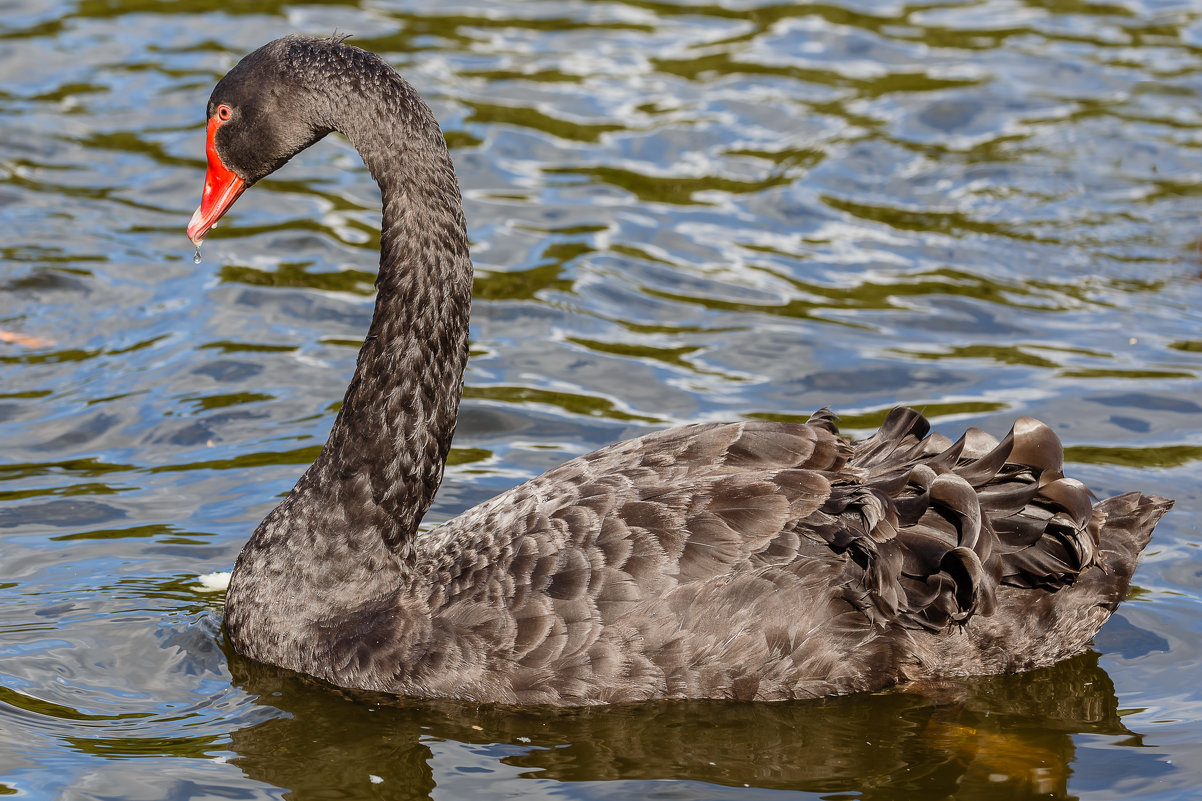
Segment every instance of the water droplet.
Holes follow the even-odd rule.
[[[195,264],[200,264],[202,260],[201,251],[200,245],[197,245],[195,251],[193,262]]]

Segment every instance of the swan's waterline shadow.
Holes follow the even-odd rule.
[[[1091,784],[1151,781],[1171,770],[1152,748],[1142,757],[1143,736],[1125,726],[1112,683],[1093,650],[1048,668],[1021,675],[945,681],[924,686],[800,702],[762,703],[675,701],[571,709],[523,708],[406,699],[335,689],[301,675],[246,660],[226,648],[234,684],[284,715],[231,733],[232,761],[252,779],[287,789],[293,799],[319,798],[377,784],[388,797],[426,799],[440,793],[480,786],[481,774],[494,774],[498,794],[509,788],[521,793],[523,782],[572,783],[571,797],[610,797],[614,782],[674,781],[674,798],[719,798],[723,787],[738,788],[742,797],[800,791],[824,798],[858,797],[872,800],[957,797],[979,799],[1074,798],[1069,777],[1081,772]],[[1107,753],[1108,745],[1124,746],[1119,765]]]

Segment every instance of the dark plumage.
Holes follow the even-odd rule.
[[[668,697],[774,700],[870,690],[913,679],[1027,670],[1080,652],[1123,598],[1140,552],[1171,501],[1130,493],[1094,504],[1087,487],[1062,475],[1062,446],[1048,427],[1024,417],[1000,443],[975,430],[954,443],[932,434],[921,414],[897,408],[874,436],[851,445],[836,435],[834,414],[822,409],[806,425],[754,422],[684,426],[623,442],[570,461],[421,535],[416,530],[440,483],[456,420],[466,358],[472,270],[457,183],[438,124],[412,87],[377,57],[337,41],[287,37],[247,55],[217,86],[208,104],[210,173],[189,234],[197,243],[243,190],[331,131],[342,131],[354,144],[383,191],[383,220],[376,311],[353,378],[325,449],[287,497],[260,525],[238,559],[228,593],[225,624],[232,644],[244,655],[350,687],[489,702],[574,705]]]

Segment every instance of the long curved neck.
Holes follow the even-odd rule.
[[[340,666],[353,671],[362,652],[338,650],[380,619],[371,610],[395,610],[398,596],[421,574],[415,567],[414,535],[439,486],[455,426],[466,362],[472,271],[458,185],[442,135],[430,111],[413,89],[379,59],[335,40],[315,41],[289,37],[263,48],[288,52],[276,81],[300,124],[274,132],[282,140],[292,135],[296,152],[332,130],[347,135],[382,189],[381,255],[375,312],[351,382],[325,448],[285,499],[260,524],[238,557],[227,594],[225,628],[238,651],[255,659],[311,673],[331,652],[352,661]],[[258,67],[249,56],[248,79],[259,79]]]
[[[329,100],[329,127],[348,136],[382,190],[381,253],[375,312],[351,382],[325,448],[278,511],[298,516],[290,525],[319,529],[327,536],[353,540],[350,544],[367,555],[381,539],[392,553],[410,563],[414,535],[438,488],[455,427],[467,357],[472,270],[459,189],[443,136],[429,109],[409,85],[388,69],[373,85],[370,74]]]

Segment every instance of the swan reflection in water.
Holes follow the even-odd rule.
[[[250,662],[227,648],[236,684],[286,715],[232,733],[233,761],[251,778],[289,790],[291,799],[330,798],[378,783],[380,793],[389,798],[431,799],[437,786],[453,795],[456,773],[496,773],[498,778],[550,782],[623,782],[622,786],[592,788],[589,797],[629,797],[632,781],[668,780],[704,783],[677,786],[672,797],[754,797],[757,790],[796,791],[872,799],[955,798],[1070,798],[1069,776],[1080,771],[1079,780],[1112,788],[1116,781],[1150,780],[1171,769],[1122,722],[1112,682],[1092,650],[1051,667],[1025,674],[940,682],[897,691],[797,702],[761,703],[671,701],[564,710],[465,705],[456,702],[414,701],[352,691],[331,691],[328,686],[285,670]],[[438,755],[456,744],[453,763]],[[1093,735],[1081,751],[1078,735]],[[1079,763],[1091,753],[1087,772]]]

